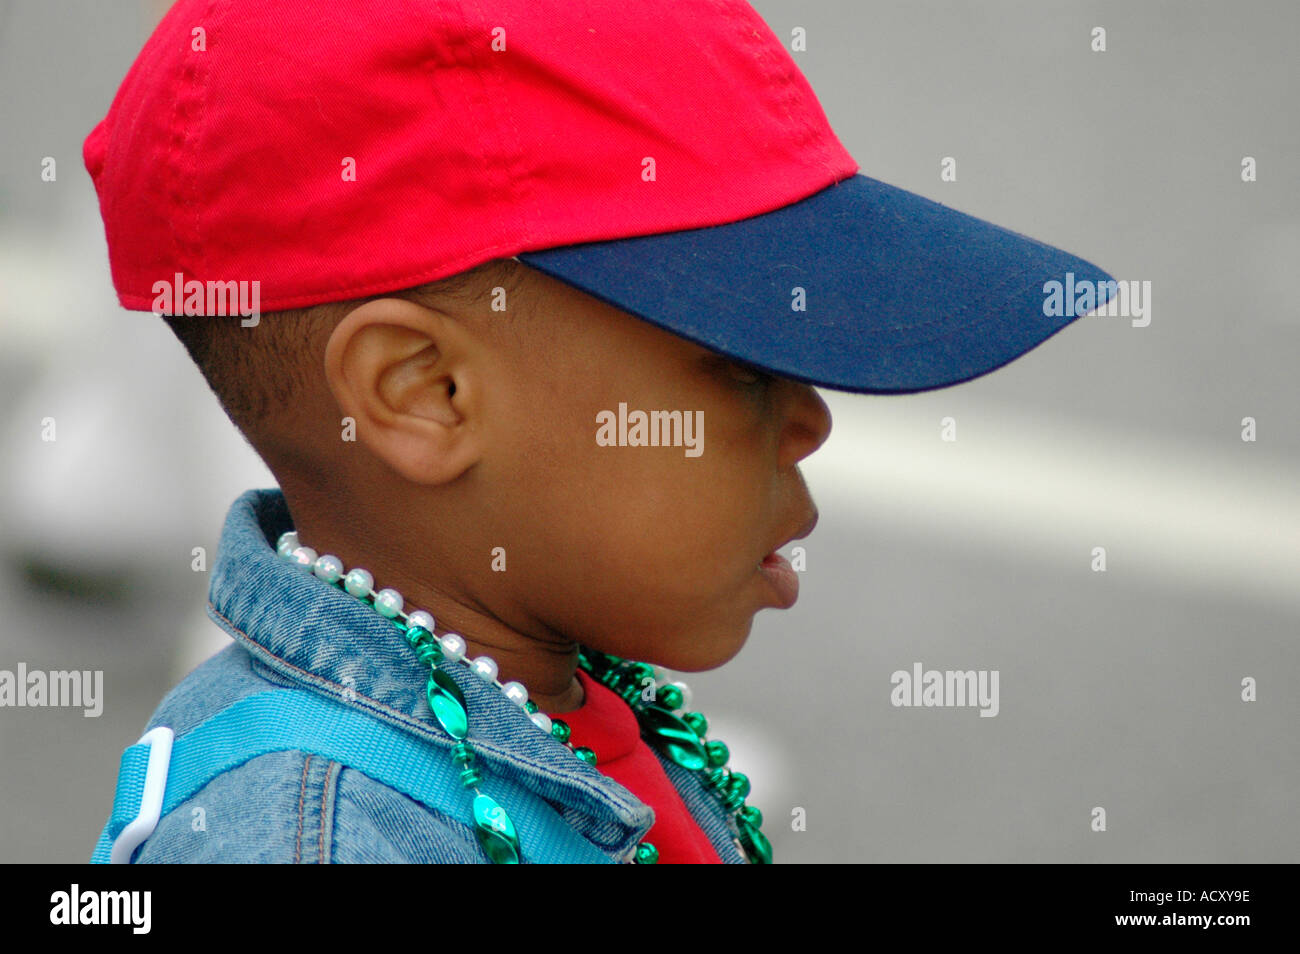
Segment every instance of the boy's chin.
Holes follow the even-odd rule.
[[[643,648],[634,648],[624,653],[611,652],[624,658],[651,663],[676,672],[700,672],[715,669],[729,662],[743,649],[752,628],[752,617],[741,627],[722,631],[696,632],[668,643],[660,639],[647,641]]]

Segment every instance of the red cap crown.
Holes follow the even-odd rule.
[[[564,245],[680,230],[735,221],[782,207],[852,174],[858,167],[832,132],[817,98],[780,42],[748,4],[731,0],[636,5],[619,0],[516,0],[471,5],[453,0],[371,0],[349,3],[179,0],[163,19],[123,81],[107,116],[86,139],[83,154],[99,195],[116,289],[125,308],[150,309],[159,280],[260,281],[262,309],[270,311],[390,291],[445,277],[490,259]]]

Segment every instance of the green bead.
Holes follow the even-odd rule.
[[[431,666],[435,665],[444,657],[439,646],[433,643],[425,643],[416,647],[416,654],[421,663]]]
[[[525,702],[523,709],[530,715],[536,713],[538,710],[537,704],[530,699]]]
[[[670,712],[654,705],[641,711],[640,720],[643,736],[648,744],[675,763],[689,770],[695,771],[705,768],[709,762],[706,752],[695,732]]]
[[[597,765],[597,757],[592,749],[585,747],[578,747],[574,749],[575,756],[580,760],[593,767]]]
[[[462,740],[468,735],[468,717],[464,697],[459,687],[451,677],[441,670],[434,668],[427,685],[427,697],[430,707],[439,723],[455,740]]]
[[[640,685],[644,685],[646,679],[654,680],[654,666],[644,663],[634,663],[627,669],[627,676],[632,681]]]
[[[710,788],[720,791],[725,791],[730,774],[729,770],[725,768],[715,768],[708,773],[705,779],[705,785]]]
[[[683,705],[683,696],[679,688],[670,684],[661,687],[657,690],[656,697],[656,703],[670,710],[677,710]]]
[[[635,706],[641,701],[642,691],[638,686],[630,685],[620,690],[619,694],[623,701],[630,706]]]
[[[460,774],[460,781],[465,788],[473,788],[481,782],[481,777],[479,773],[475,768],[467,766]]]
[[[739,810],[738,815],[738,820],[748,822],[752,827],[757,828],[761,826],[763,820],[761,811],[757,807],[750,805],[746,805]]]
[[[639,690],[641,686],[628,668],[618,668],[607,672],[602,681],[615,692],[625,697],[629,690]]]
[[[405,636],[408,642],[413,648],[417,648],[421,645],[433,642],[435,638],[432,633],[420,626],[411,626],[405,629]],[[402,628],[405,624],[397,623],[398,627]]]
[[[743,805],[745,796],[729,788],[720,793],[723,807],[727,812],[737,812],[739,808]]]
[[[478,794],[473,803],[473,814],[476,837],[490,861],[499,864],[516,864],[520,862],[520,850],[516,830],[506,811],[489,796]]]
[[[770,864],[772,860],[772,848],[770,842],[756,826],[751,825],[744,820],[740,820],[737,826],[741,845],[748,859],[751,864]]]
[[[615,667],[624,661],[620,658],[612,655],[588,648],[584,648],[581,653],[587,660],[589,664],[595,668],[602,669],[607,669]]]
[[[706,718],[702,713],[696,712],[688,712],[681,716],[682,720],[702,739],[707,735],[708,725]]]
[[[566,743],[570,736],[571,730],[567,723],[559,719],[553,719],[552,724],[551,733],[554,739],[562,743]]]
[[[751,793],[751,782],[745,774],[738,772],[733,772],[728,783],[729,791],[737,793],[742,800]]]
[[[635,864],[656,864],[659,859],[659,853],[655,846],[648,842],[641,842],[636,849]]]
[[[463,742],[458,742],[451,750],[451,758],[454,763],[459,764],[468,765],[473,762],[475,757],[469,746]]]
[[[725,743],[719,740],[715,740],[705,743],[704,747],[709,765],[716,768],[724,766],[729,761],[730,755],[729,750]]]

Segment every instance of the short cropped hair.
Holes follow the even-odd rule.
[[[510,268],[510,260],[497,259],[432,283],[361,298],[267,313],[253,325],[244,327],[241,315],[211,317],[176,315],[162,316],[187,351],[232,422],[246,437],[273,410],[286,407],[320,370],[320,362],[329,333],[353,309],[366,302],[387,297],[401,298],[431,307],[474,307],[498,285],[513,293],[520,273]]]

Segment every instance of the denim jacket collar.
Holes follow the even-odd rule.
[[[251,490],[237,500],[228,514],[210,585],[208,614],[259,661],[292,683],[357,706],[446,750],[454,743],[435,721],[425,697],[428,667],[420,663],[396,627],[370,607],[277,556],[273,542],[293,525],[280,490]],[[562,813],[573,828],[616,860],[627,860],[651,825],[654,813],[628,790],[574,757],[571,751],[536,727],[524,711],[457,663],[440,663],[462,689],[470,716],[469,740],[484,770],[483,791],[490,793],[492,772],[502,773],[549,801],[566,807]]]

